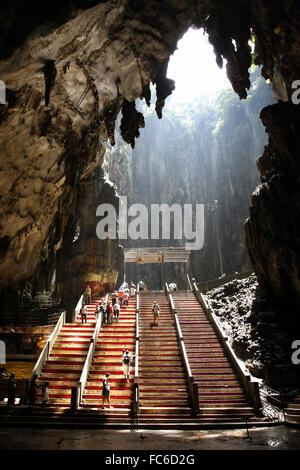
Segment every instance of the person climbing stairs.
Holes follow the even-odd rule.
[[[130,367],[130,378],[127,382],[123,372],[122,361],[123,349],[127,349],[132,356],[135,352],[136,316],[136,297],[129,298],[129,306],[121,306],[119,321],[111,324],[103,324],[99,333],[98,339],[86,386],[83,395],[83,407],[88,408],[96,408],[104,414],[108,412],[122,416],[130,414],[132,403],[133,387],[134,367]],[[102,406],[102,380],[106,372],[110,373],[109,381],[110,385],[110,399],[113,409],[109,409],[99,410]]]
[[[49,382],[49,398],[47,406],[70,407],[71,393],[72,387],[76,387],[82,371],[88,351],[91,339],[94,331],[96,320],[94,312],[97,304],[100,300],[96,300],[87,305],[87,323],[81,323],[81,315],[79,312],[75,319],[75,323],[67,323],[62,327],[46,362],[38,379],[38,383]],[[39,389],[38,400],[40,401],[41,389]]]
[[[140,370],[139,376],[140,416],[140,423],[146,422],[150,420],[156,420],[169,419],[171,414],[177,415],[190,414],[189,399],[188,394],[187,381],[182,360],[180,356],[180,350],[171,310],[165,293],[161,292],[149,292],[140,294],[140,354],[139,358]],[[155,300],[160,305],[160,312],[157,325],[154,325],[152,307]],[[169,417],[165,418],[167,414]]]
[[[249,419],[254,416],[253,409],[249,404],[243,388],[229,360],[226,355],[213,327],[209,321],[204,310],[196,298],[192,291],[177,291],[172,293],[175,308],[179,321],[184,340],[191,371],[198,386],[198,392],[200,412],[204,414],[218,415],[219,419],[238,421],[242,419]]]

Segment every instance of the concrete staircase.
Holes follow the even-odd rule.
[[[285,410],[286,421],[287,423],[295,425],[300,426],[300,395],[298,395],[294,400],[286,405]]]
[[[129,417],[132,405],[133,389],[134,366],[131,366],[129,383],[125,379],[122,366],[122,352],[123,348],[128,349],[131,354],[135,354],[136,314],[136,297],[129,298],[129,306],[121,308],[119,322],[111,324],[103,324],[100,331],[86,386],[83,395],[83,401],[82,406],[86,409],[97,409],[101,421],[101,415],[104,421],[112,424],[118,421],[124,423],[130,423]],[[111,386],[110,396],[112,409],[106,409],[102,410],[102,381],[106,372],[110,372],[109,382]]]
[[[205,313],[191,291],[181,291],[173,293],[174,301],[185,343],[188,359],[194,379],[198,385],[200,413],[194,416],[189,397],[188,381],[175,324],[167,295],[161,291],[140,293],[139,333],[140,343],[139,366],[139,413],[137,417],[132,414],[134,368],[131,369],[131,378],[129,382],[125,382],[121,360],[123,347],[135,354],[136,314],[136,298],[130,298],[128,307],[121,310],[119,323],[102,326],[100,331],[82,400],[81,408],[76,411],[70,411],[71,386],[76,386],[81,374],[95,326],[94,303],[88,306],[88,324],[81,324],[81,318],[76,318],[76,323],[64,325],[40,376],[40,381],[50,381],[50,405],[43,409],[37,407],[31,410],[16,407],[10,410],[0,409],[0,426],[22,426],[80,428],[104,428],[127,429],[138,424],[140,429],[195,429],[246,428],[246,420],[250,426],[264,426],[273,424],[269,419],[256,417],[252,408],[248,403],[241,385]],[[102,409],[102,381],[106,372],[110,372],[111,396],[112,409]],[[155,299],[159,302],[161,312],[157,326],[153,325],[152,305]],[[300,399],[293,404],[291,411],[298,410]]]
[[[63,407],[70,407],[71,393],[71,388],[77,386],[89,348],[90,340],[93,334],[96,321],[94,311],[98,300],[87,306],[87,323],[81,323],[81,317],[78,313],[74,324],[66,324],[62,327],[50,354],[43,368],[38,382],[49,382],[49,396],[48,405]],[[39,390],[39,401],[41,401],[41,390]]]
[[[140,427],[147,424],[172,423],[177,423],[182,421],[184,415],[190,416],[191,410],[189,406],[188,387],[183,364],[180,354],[180,350],[172,314],[167,297],[164,292],[157,292],[141,293],[140,298],[140,345],[139,368],[139,388],[140,406],[139,421]],[[156,299],[160,306],[160,314],[157,327],[153,325],[152,305]]]
[[[207,317],[205,312],[194,295],[191,291],[177,291],[172,293],[174,304],[178,317],[183,336],[189,362],[194,379],[198,386],[198,391],[200,415],[220,421],[236,423],[254,418],[254,413],[252,408],[248,402],[243,389],[228,358],[227,358],[215,332]]]

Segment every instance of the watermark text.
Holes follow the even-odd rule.
[[[172,238],[178,240],[185,240],[185,248],[189,250],[200,250],[204,244],[204,204],[185,204],[182,206],[179,204],[174,204],[170,206],[167,204],[151,204],[150,210],[143,204],[134,204],[128,207],[127,196],[120,196],[119,201],[119,215],[118,220],[115,207],[111,204],[102,204],[97,207],[96,216],[103,218],[97,223],[96,230],[97,237],[102,240],[109,238],[116,239],[118,234],[120,240],[130,239],[135,240],[141,239],[146,240],[150,239],[155,240],[161,239],[168,240]]]

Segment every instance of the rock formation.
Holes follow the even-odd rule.
[[[74,300],[79,298],[85,287],[90,286],[94,294],[98,296],[113,289],[123,260],[123,254],[117,239],[99,240],[95,235],[95,229],[99,220],[96,215],[96,209],[98,205],[108,203],[118,208],[118,201],[113,184],[106,179],[100,169],[96,169],[94,174],[81,181],[80,188],[74,213],[69,219],[68,224],[64,232],[64,237],[61,247],[57,252],[57,265],[59,292],[62,302],[66,307],[69,315],[74,305]]]

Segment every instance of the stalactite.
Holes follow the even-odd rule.
[[[129,102],[125,99],[122,108],[122,115],[123,115],[120,126],[121,134],[125,142],[130,143],[132,148],[136,147],[135,146],[135,138],[138,138],[140,134],[139,128],[145,128],[145,123],[143,114],[137,111],[135,106],[135,102]]]

